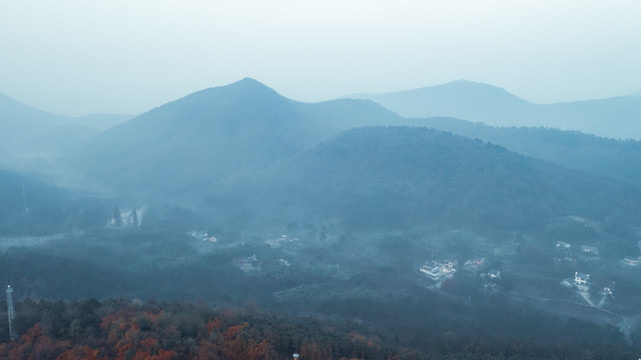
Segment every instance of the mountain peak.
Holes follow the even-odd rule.
[[[222,89],[241,89],[245,91],[249,90],[254,91],[268,91],[273,93],[277,93],[276,91],[269,87],[259,81],[249,77],[245,77],[245,78],[230,84],[218,87]]]
[[[452,96],[470,95],[477,96],[499,96],[511,98],[515,100],[517,99],[525,102],[525,100],[519,98],[515,95],[502,88],[482,82],[478,82],[462,79],[439,85],[425,87],[417,90],[437,91],[440,90],[455,92],[450,94]]]
[[[484,83],[470,80],[466,79],[457,79],[459,80],[454,80],[447,83],[441,84],[444,85],[454,84],[463,85],[475,85],[490,86],[494,87],[494,86]]]
[[[244,77],[244,78],[232,84],[236,84],[241,83],[246,84],[250,84],[267,87],[259,81],[253,78],[249,77]]]
[[[435,86],[431,86],[384,94],[356,96],[372,100],[404,117],[418,117],[449,116],[474,121],[483,121],[498,125],[503,125],[525,110],[529,110],[534,105],[501,88],[483,83],[462,79]],[[501,112],[500,116],[496,116],[497,111]]]
[[[176,101],[194,100],[199,102],[202,101],[210,101],[222,98],[239,100],[242,99],[252,99],[273,100],[284,100],[285,98],[279,94],[273,89],[254,79],[247,77],[230,84],[206,89],[193,93]]]

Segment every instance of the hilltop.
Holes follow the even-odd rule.
[[[299,195],[301,204],[314,204],[314,209],[322,209],[326,215],[337,214],[346,222],[364,227],[372,227],[388,225],[399,227],[425,223],[484,224],[499,227],[525,227],[536,224],[551,217],[572,214],[581,214],[586,217],[627,216],[628,211],[636,211],[636,204],[624,211],[630,199],[640,199],[641,192],[637,189],[618,182],[567,169],[542,161],[519,155],[497,145],[424,128],[396,127],[351,129],[296,158],[296,163],[292,168],[289,192]]]
[[[384,94],[357,94],[348,97],[370,99],[405,117],[451,117],[476,122],[480,122],[493,126],[510,126],[547,127],[565,130],[574,130],[606,137],[625,139],[641,139],[641,98],[634,96],[624,96],[592,100],[547,104],[536,104],[520,98],[498,87],[464,80],[460,80],[441,85]]]
[[[195,192],[207,192],[216,187],[234,182],[236,178],[256,173],[315,145],[321,141],[339,133],[340,129],[368,121],[382,122],[376,119],[396,119],[396,115],[374,103],[366,101],[338,101],[314,104],[299,103],[281,96],[277,92],[255,80],[247,78],[230,85],[202,90],[159,107],[93,137],[72,154],[72,163],[100,182],[109,184],[123,191],[135,189],[153,190],[178,197],[182,195],[193,196]],[[367,120],[359,120],[354,114],[359,114]]]

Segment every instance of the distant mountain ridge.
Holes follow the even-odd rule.
[[[212,191],[209,206],[218,208],[217,217],[224,218],[232,214],[245,214],[247,223],[263,217],[273,221],[280,218],[304,221],[300,214],[310,218],[328,219],[353,229],[392,228],[409,228],[423,224],[448,224],[456,226],[477,226],[504,229],[540,227],[553,217],[574,215],[599,219],[619,219],[636,222],[633,215],[641,203],[641,189],[621,182],[570,169],[514,153],[500,146],[432,129],[396,126],[392,127],[365,127],[352,129],[335,136],[273,168],[239,182],[237,192]]]
[[[556,129],[537,127],[493,127],[480,123],[474,123],[460,119],[433,117],[435,118],[417,119],[412,125],[432,128],[471,138],[477,138],[497,144],[520,154],[547,161],[572,169],[591,173],[597,176],[605,177],[641,186],[641,142],[629,140],[623,141],[601,137],[576,131],[563,131]]]
[[[464,80],[460,80],[441,85],[384,94],[357,94],[348,97],[369,99],[405,117],[452,117],[475,122],[481,122],[494,126],[539,126],[569,130],[575,130],[607,137],[625,139],[630,138],[641,139],[641,97],[625,96],[602,99],[549,104],[544,105],[531,103],[494,86]]]
[[[449,116],[466,119],[480,111],[483,114],[491,114],[496,107],[503,107],[502,111],[508,112],[516,110],[529,110],[534,104],[520,98],[500,88],[487,84],[465,80],[458,80],[441,85],[424,87],[416,89],[382,94],[356,94],[347,96],[343,98],[360,98],[369,99],[397,112],[402,116],[412,118],[418,117]],[[458,116],[438,112],[441,111],[449,112],[455,109],[459,111]],[[460,108],[460,104],[469,104],[469,108]],[[431,113],[426,115],[427,110]]]
[[[247,223],[263,217],[277,216],[285,219],[309,217],[336,217],[349,226],[412,226],[426,222],[471,223],[507,227],[541,224],[551,217],[572,215],[603,218],[605,213],[613,219],[635,213],[641,196],[637,186],[519,155],[500,146],[431,129],[429,119],[406,119],[370,101],[343,99],[329,102],[308,104],[289,100],[254,79],[244,79],[229,85],[202,90],[161,106],[91,138],[72,154],[68,163],[95,181],[111,186],[125,197],[148,197],[190,206],[201,206],[213,211],[215,217],[235,218]],[[421,127],[360,127],[368,124],[397,125],[412,124]]]
[[[122,122],[129,120],[132,116],[126,115],[102,114],[93,114],[76,117],[69,117],[40,110],[24,104],[10,97],[0,93],[0,148],[8,152],[58,152],[66,149],[69,145],[80,141],[100,131]]]
[[[338,133],[343,129],[370,124],[386,124],[402,120],[399,116],[375,103],[367,100],[339,100],[320,103],[301,103],[285,98],[272,89],[253,79],[246,78],[228,85],[202,90],[163,105],[91,138],[75,151],[72,162],[96,179],[112,184],[121,189],[140,187],[144,183],[152,183],[162,189],[171,189],[173,194],[190,193],[192,187],[199,186],[204,189],[232,182],[246,173],[254,173],[301,152]]]
[[[337,132],[335,127],[309,119],[305,120],[300,106],[253,79],[246,78],[230,85],[202,90],[161,106],[91,138],[75,156],[74,162],[97,179],[114,184],[120,188],[135,188],[149,182],[162,189],[170,189],[176,194],[187,192],[196,184],[205,189],[220,181],[231,181],[236,176],[248,171],[255,171],[296,153]]]

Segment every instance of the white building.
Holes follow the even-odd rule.
[[[585,273],[577,272],[575,272],[574,281],[576,285],[585,285],[588,283],[590,279],[590,275]]]
[[[428,277],[433,280],[438,280],[441,278],[442,274],[441,268],[436,264],[434,263],[432,264],[424,264],[420,269],[420,271],[426,275]]]
[[[591,255],[598,255],[598,250],[596,247],[583,245],[581,246],[581,250],[584,254]]]
[[[457,271],[455,267],[458,263],[455,261],[439,261],[433,260],[433,261],[425,263],[419,270],[432,280],[438,280],[444,277],[451,277]]]
[[[498,280],[501,278],[501,274],[500,270],[496,269],[490,269],[487,274],[488,274],[489,278],[494,280]]]

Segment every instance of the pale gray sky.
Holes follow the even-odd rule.
[[[465,79],[493,84],[534,102],[549,102],[613,96],[641,90],[641,0],[535,0],[386,0],[255,0],[251,1],[233,0],[1,0],[0,5],[0,92],[41,109],[72,115],[96,112],[139,113],[197,90],[227,84],[248,76],[257,79],[288,97],[305,101],[319,101],[352,93],[397,91]]]

